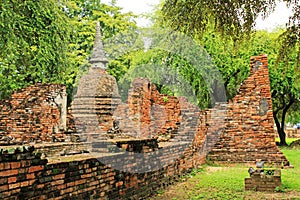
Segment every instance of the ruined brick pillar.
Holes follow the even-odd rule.
[[[250,74],[249,76],[240,87],[239,92],[228,104],[227,116],[225,120],[224,130],[221,130],[218,142],[216,142],[209,153],[209,158],[211,161],[222,162],[254,162],[259,159],[272,163],[288,165],[290,165],[286,158],[277,147],[275,143],[275,136],[271,96],[270,89],[270,84],[268,68],[268,61],[266,55],[257,56],[251,57],[250,66]]]

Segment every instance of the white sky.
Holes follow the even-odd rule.
[[[257,20],[257,24],[256,28],[259,29],[265,29],[270,30],[274,29],[279,26],[285,26],[291,13],[291,9],[288,9],[285,5],[285,4],[281,2],[277,6],[274,13],[271,14],[267,19],[263,20],[261,18]],[[153,5],[157,5],[160,1],[161,0],[117,0],[117,5],[123,8],[124,12],[132,11],[135,14],[141,14],[149,12],[151,12]],[[140,18],[137,22],[139,26],[145,26],[151,24],[148,20]],[[103,3],[109,4],[112,0],[99,0]]]

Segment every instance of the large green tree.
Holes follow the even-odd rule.
[[[220,33],[222,37],[226,39],[225,45],[230,47],[232,42],[238,46],[246,37],[247,41],[252,35],[255,21],[259,15],[267,16],[270,12],[274,10],[277,0],[266,1],[260,0],[251,1],[233,0],[226,0],[222,1],[216,0],[205,0],[201,1],[185,0],[165,0],[163,6],[162,11],[164,20],[164,25],[183,32],[201,40],[207,40],[206,35],[212,28],[213,34]],[[293,10],[287,28],[277,37],[275,42],[269,38],[265,41],[266,37],[260,35],[262,44],[263,42],[265,51],[259,52],[267,54],[272,50],[270,64],[273,66],[270,71],[274,112],[274,118],[282,145],[286,145],[285,139],[284,126],[286,115],[289,109],[299,102],[299,78],[300,56],[299,34],[300,30],[300,6],[297,0],[283,0],[288,6],[292,6]],[[246,71],[240,67],[234,69],[223,65],[220,69],[223,74],[229,74],[224,76],[225,83],[233,83],[233,88],[235,84],[235,77],[244,77],[238,74]],[[226,85],[229,97],[231,93],[231,85]],[[238,55],[232,59],[238,59],[244,56]],[[257,55],[258,51],[252,51],[253,55]],[[253,45],[249,41],[248,45]]]
[[[76,84],[76,80],[79,80],[82,74],[86,72],[89,66],[88,60],[89,60],[94,42],[95,34],[95,25],[98,20],[100,22],[102,38],[104,42],[108,38],[110,38],[122,32],[131,31],[136,30],[136,23],[134,20],[136,16],[131,13],[122,13],[121,8],[115,5],[109,5],[103,4],[98,0],[70,0],[61,2],[64,6],[64,10],[66,14],[70,20],[70,24],[73,26],[72,39],[70,45],[73,49],[73,51],[69,53],[69,56],[72,64],[77,70],[77,72],[72,80],[72,85]],[[121,73],[128,68],[123,65],[118,65],[116,61],[110,60],[109,68],[108,71],[113,75],[117,77]],[[124,58],[120,58],[118,59],[124,60]]]
[[[42,1],[26,0],[28,1],[14,0],[10,1],[6,0],[0,0],[0,98],[8,97],[11,92],[15,90],[37,82],[58,83],[66,84],[69,97],[71,97],[73,89],[77,79],[86,71],[89,66],[88,62],[94,42],[96,21],[100,21],[102,30],[103,39],[108,38],[122,31],[134,29],[136,26],[133,13],[121,13],[121,7],[105,5],[96,0],[66,0],[58,1],[54,0]]]
[[[0,98],[6,97],[14,90],[38,82],[46,82],[63,83],[68,79],[72,69],[68,56],[71,28],[68,19],[62,11],[55,0],[42,1],[26,0],[28,1],[18,0],[1,0],[0,3],[0,88]]]

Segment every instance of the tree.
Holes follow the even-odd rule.
[[[267,1],[261,0],[250,1],[234,0],[226,0],[222,1],[216,0],[204,0],[200,1],[186,0],[165,0],[162,9],[163,16],[165,25],[170,27],[175,30],[181,31],[194,37],[202,39],[207,31],[211,30],[212,26],[215,33],[221,33],[223,37],[231,39],[236,43],[244,39],[244,35],[248,40],[252,33],[255,23],[255,21],[259,15],[268,16],[269,13],[274,10],[277,0],[271,0]],[[279,36],[281,46],[279,47],[278,61],[284,61],[284,59],[288,65],[289,55],[292,52],[296,52],[296,70],[299,70],[300,64],[300,47],[299,43],[300,31],[300,4],[295,0],[281,0],[289,6],[293,6],[293,12],[290,18],[287,29]]]
[[[73,49],[69,54],[69,56],[73,66],[77,69],[77,72],[73,78],[70,83],[72,87],[77,84],[76,80],[78,81],[82,74],[86,72],[90,65],[89,65],[88,61],[90,57],[94,42],[95,32],[95,26],[97,21],[100,22],[102,38],[104,42],[108,38],[110,38],[119,33],[130,30],[136,30],[136,23],[134,20],[135,16],[131,13],[122,13],[121,8],[114,5],[110,6],[110,5],[103,4],[98,0],[72,0],[70,1],[61,1],[64,7],[64,11],[70,19],[70,23],[73,28],[72,36],[72,40],[70,45]],[[125,70],[123,65],[116,65],[116,61],[110,60],[108,68],[108,72],[117,77],[121,70],[122,69],[126,71],[128,67],[125,67]],[[70,97],[72,93],[72,90],[69,91]]]
[[[58,5],[56,1],[52,0],[44,1],[38,1],[30,0],[26,1],[18,0],[12,0],[10,1],[2,0],[0,4],[0,57],[0,98],[6,98],[13,90],[32,84],[40,82],[65,83],[73,69],[67,54],[69,47],[71,28],[66,17]]]
[[[67,85],[68,100],[72,96],[73,88],[76,82],[89,66],[88,61],[94,43],[95,29],[95,21],[100,21],[102,28],[102,34],[104,39],[110,37],[119,32],[129,29],[135,29],[134,15],[130,13],[121,13],[121,8],[103,4],[96,0],[78,0],[58,1],[54,0],[44,1],[36,1],[30,0],[26,1],[16,0],[9,1],[5,0],[0,0],[0,64],[0,98],[8,97],[14,90],[39,82],[48,83],[59,83]]]
[[[213,27],[213,33],[220,33],[222,37],[226,39],[227,45],[231,46],[231,42],[239,47],[241,43],[246,37],[248,41],[252,35],[256,18],[261,14],[266,17],[274,8],[276,4],[275,0],[266,1],[258,0],[252,1],[230,0],[218,1],[220,0],[205,0],[201,1],[183,0],[165,0],[162,10],[165,24],[176,30],[178,30],[197,38],[201,41],[206,39],[205,33],[209,32]],[[268,52],[260,52],[267,54],[271,51],[271,57],[269,56],[270,65],[273,65],[270,69],[272,92],[272,96],[274,112],[274,118],[282,145],[286,145],[285,139],[284,126],[286,115],[289,109],[299,102],[299,82],[300,50],[299,39],[300,33],[300,6],[297,0],[284,0],[289,6],[293,6],[293,12],[290,18],[287,29],[277,36],[276,41],[267,37],[266,41],[261,40],[267,48],[263,48]],[[222,74],[229,74],[238,75],[239,71],[243,71],[243,68],[234,69],[221,66]],[[223,75],[226,84],[228,75]],[[226,85],[228,94],[230,95],[230,88]],[[260,35],[261,39],[266,38],[265,36]],[[230,76],[228,80],[235,81]],[[252,55],[257,55],[255,50]]]

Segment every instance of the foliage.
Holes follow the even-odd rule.
[[[127,49],[129,54],[126,54],[127,62],[130,66],[130,70],[126,74],[127,77],[120,77],[121,86],[128,85],[135,77],[146,77],[150,79],[152,83],[156,83],[157,87],[159,91],[170,95],[191,97],[192,102],[196,102],[201,108],[206,108],[212,105],[214,101],[227,100],[224,97],[224,91],[222,94],[222,79],[216,66],[214,66],[210,56],[206,52],[201,45],[191,38],[181,34],[181,33],[171,31],[167,29],[154,28],[150,30],[139,30],[142,36],[138,37],[133,44],[123,43],[133,47]],[[152,41],[145,47],[146,40]],[[121,49],[126,52],[125,48],[121,46],[117,49]],[[125,79],[127,83],[124,83]]]
[[[56,1],[52,0],[46,1],[36,1],[30,0],[26,1],[16,0],[10,1],[1,1],[0,6],[1,13],[0,16],[0,72],[0,98],[6,97],[14,90],[38,82],[66,83],[74,71],[67,54],[69,50],[70,35],[71,29],[68,19],[61,10]]]
[[[25,1],[16,0],[10,1],[2,1],[0,5],[0,33],[2,37],[0,39],[0,98],[5,98],[14,90],[37,82],[58,83],[66,84],[69,97],[71,96],[75,82],[86,71],[89,66],[88,61],[94,41],[95,31],[95,22],[100,20],[103,38],[111,37],[121,31],[135,28],[134,15],[131,13],[121,13],[121,8],[114,6],[105,5],[95,0],[68,0],[58,2],[53,0],[45,1],[35,1],[31,0]],[[115,74],[119,70],[110,70]]]
[[[75,77],[78,81],[82,74],[86,72],[89,66],[88,60],[89,60],[94,42],[95,32],[95,22],[100,21],[102,39],[104,40],[110,38],[119,33],[129,30],[133,31],[136,27],[136,24],[134,20],[135,16],[131,13],[122,13],[121,8],[114,5],[111,6],[103,4],[96,0],[73,0],[71,1],[63,1],[64,9],[65,13],[71,20],[71,24],[73,28],[73,34],[72,41],[70,45],[73,47],[73,51],[69,53],[70,58],[72,65],[76,67],[77,73],[73,80],[72,85],[76,84]],[[126,57],[115,61],[110,62],[108,68],[108,72],[114,76],[118,77],[127,70],[126,66],[122,63],[126,61]],[[71,92],[69,90],[69,95]]]
[[[263,0],[245,1],[241,0],[227,0],[223,1],[215,0],[204,0],[200,1],[186,0],[165,0],[162,10],[163,15],[166,24],[175,30],[177,30],[202,38],[203,34],[209,29],[212,24],[215,32],[218,32],[233,39],[234,41],[241,40],[242,36],[249,36],[253,29],[255,24],[255,21],[259,15],[263,15],[265,18],[272,10],[273,12],[275,6],[278,1],[274,0],[265,1]],[[300,63],[300,50],[298,44],[299,44],[300,20],[300,5],[298,1],[294,0],[281,0],[281,2],[285,2],[289,6],[293,6],[293,13],[291,13],[290,19],[287,30],[281,36],[283,42],[282,43],[280,55],[279,59],[288,59],[290,52],[296,49],[298,53],[297,58],[297,67]]]
[[[162,12],[167,24],[176,30],[178,30],[195,35],[202,34],[206,32],[210,25],[213,25],[215,31],[230,36],[236,41],[243,33],[250,33],[255,23],[255,19],[259,16],[261,12],[266,15],[275,8],[275,0],[266,1],[258,0],[253,1],[229,0],[224,1],[212,0],[195,1],[191,0],[166,0],[163,6]]]
[[[243,81],[248,76],[249,72],[249,58],[253,55],[249,47],[248,43],[243,43],[239,44],[239,48],[238,49],[232,40],[224,40],[221,35],[215,32],[211,29],[204,34],[203,39],[199,42],[203,45],[205,49],[212,58],[214,63],[217,67],[221,74],[224,81],[224,86],[226,90],[226,94],[228,99],[233,98],[236,94],[240,85]]]

